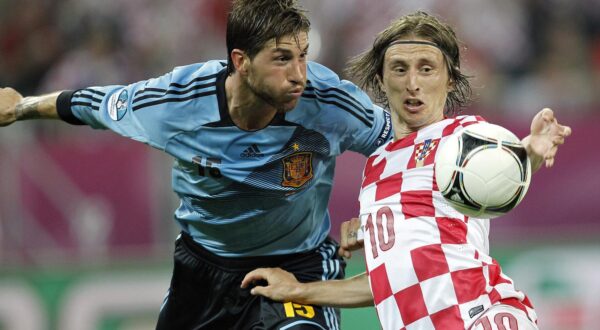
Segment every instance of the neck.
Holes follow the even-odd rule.
[[[277,109],[267,103],[256,95],[241,78],[238,73],[234,73],[226,78],[225,85],[225,91],[227,99],[228,111],[231,118],[235,125],[241,129],[250,131],[262,129],[270,123],[277,113]]]
[[[392,111],[392,124],[394,132],[394,141],[401,139],[407,136],[424,128],[439,122],[444,119],[443,112],[441,115],[431,119],[429,121],[413,125],[410,124],[404,121],[398,116],[396,112]]]

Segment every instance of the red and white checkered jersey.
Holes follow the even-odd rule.
[[[506,303],[522,310],[535,322],[537,318],[531,304],[523,293],[515,289],[512,280],[503,274],[498,263],[488,255],[489,220],[470,218],[456,211],[445,201],[438,188],[434,176],[434,163],[438,149],[450,135],[458,132],[461,128],[485,120],[476,116],[460,116],[443,120],[381,147],[368,159],[365,167],[360,195],[361,219],[364,232],[364,244],[367,270],[377,312],[383,329],[405,329],[409,330],[426,329],[468,329],[472,322],[493,304]]]

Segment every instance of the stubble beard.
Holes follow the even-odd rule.
[[[276,109],[277,113],[285,110],[282,104],[276,101],[274,97],[264,87],[259,84],[255,84],[251,79],[246,79],[246,85],[249,90],[260,100]]]

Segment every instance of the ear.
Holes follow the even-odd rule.
[[[447,87],[448,93],[452,92],[453,90],[454,92],[455,86],[454,80],[450,79],[448,81]]]
[[[378,73],[376,76],[376,80],[379,87],[383,92],[387,94],[387,92],[385,86],[382,81],[382,75],[381,77]]]
[[[231,56],[232,62],[235,68],[236,72],[239,72],[246,75],[247,71],[248,59],[246,55],[243,50],[237,49],[233,49],[231,53]]]

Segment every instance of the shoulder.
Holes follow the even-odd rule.
[[[340,80],[339,76],[332,70],[325,66],[315,62],[309,61],[307,64],[307,77],[309,81],[312,81],[333,84],[339,84]]]
[[[467,126],[481,122],[487,122],[483,117],[476,115],[459,115],[459,116],[447,118],[439,122],[422,129],[418,132],[418,136],[420,140],[429,137],[433,137],[441,135],[442,137],[446,137],[455,133],[457,133]]]
[[[366,100],[370,104],[370,100],[366,94],[360,88],[350,81],[342,79],[332,70],[316,62],[309,62],[307,66],[307,83],[309,88],[330,91],[341,91],[346,94],[360,100]]]
[[[191,64],[183,66],[177,66],[172,70],[172,74],[177,77],[191,77],[199,79],[215,79],[218,73],[225,69],[227,65],[226,61],[216,60]]]
[[[453,117],[454,121],[463,124],[472,123],[483,122],[487,122],[482,116],[476,115],[458,115],[460,116]]]
[[[340,115],[351,119],[355,119],[370,126],[370,123],[373,119],[373,112],[374,106],[367,94],[350,81],[340,79],[336,73],[324,66],[314,62],[309,62],[307,70],[307,85],[302,96],[302,105],[308,105],[312,112],[317,111],[324,112],[338,119]]]

